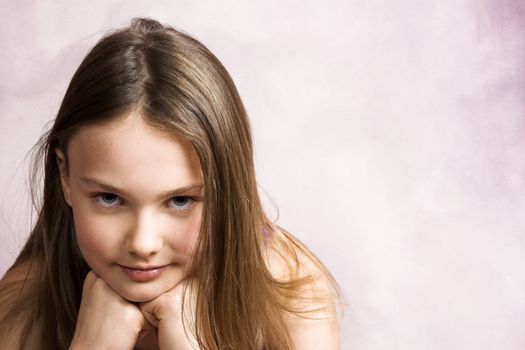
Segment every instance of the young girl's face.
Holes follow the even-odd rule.
[[[73,136],[68,147],[69,173],[65,171],[64,155],[57,149],[57,155],[62,175],[62,184],[66,201],[72,207],[78,244],[83,256],[93,271],[120,295],[129,301],[140,302],[151,300],[171,289],[183,279],[183,270],[199,232],[202,211],[204,190],[201,168],[195,152],[191,145],[172,134],[152,128],[136,115],[130,115],[111,124],[84,127]],[[140,271],[136,269],[164,267],[156,270]]]

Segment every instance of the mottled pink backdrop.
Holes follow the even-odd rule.
[[[431,1],[387,0],[238,2],[234,1],[91,1],[72,5],[71,1],[3,1],[0,21],[2,29],[0,79],[0,194],[0,274],[13,262],[32,225],[26,185],[29,150],[55,114],[72,74],[90,46],[108,29],[127,24],[132,16],[152,16],[197,36],[222,60],[237,84],[252,121],[256,147],[256,161],[261,191],[270,215],[308,244],[333,272],[346,293],[348,304],[342,328],[343,349],[510,350],[525,349],[525,218],[525,157],[525,2],[457,0]]]

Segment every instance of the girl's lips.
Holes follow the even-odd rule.
[[[131,279],[137,282],[145,282],[153,280],[159,276],[166,267],[166,266],[157,267],[150,269],[135,269],[127,267],[120,265],[121,268],[126,275]]]

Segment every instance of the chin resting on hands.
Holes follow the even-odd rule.
[[[86,349],[133,349],[138,341],[154,332],[156,332],[157,342],[160,349],[180,350],[199,349],[197,342],[192,333],[195,308],[194,299],[188,293],[184,299],[184,313],[190,317],[186,318],[186,331],[183,324],[182,305],[185,282],[180,283],[172,289],[147,302],[139,303],[133,303],[123,298],[114,291],[99,277],[92,270],[86,276],[83,287],[82,299],[73,340],[70,346],[69,350]]]

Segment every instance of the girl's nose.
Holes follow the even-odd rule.
[[[159,220],[155,220],[155,216],[150,213],[141,213],[136,216],[135,222],[127,237],[127,250],[132,254],[141,257],[146,258],[156,254],[162,249],[163,243],[162,235],[159,231]]]

